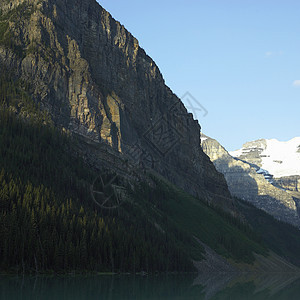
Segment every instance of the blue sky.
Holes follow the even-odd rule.
[[[244,142],[262,138],[276,138],[280,140],[288,140],[300,134],[300,0],[175,0],[154,0],[150,1],[132,0],[99,0],[98,2],[119,21],[139,40],[140,44],[158,65],[168,86],[181,98],[187,91],[209,112],[206,116],[198,112],[197,117],[204,133],[216,139],[229,150],[239,149]]]

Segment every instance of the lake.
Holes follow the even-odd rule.
[[[30,276],[20,277],[9,275],[4,275],[0,276],[0,299],[53,299],[57,300],[64,299],[111,299],[116,300],[137,299],[141,300],[146,299],[219,299],[235,299],[239,300],[248,299],[278,299],[287,300],[300,299],[300,274],[241,274],[237,275],[233,274],[218,274],[208,275],[186,274],[152,275],[147,276],[137,275],[116,275],[110,276],[106,275],[84,276]]]

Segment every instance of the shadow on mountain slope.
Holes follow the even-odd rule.
[[[300,227],[299,212],[297,208],[298,203],[297,198],[293,197],[292,192],[288,192],[274,186],[270,183],[261,175],[256,173],[248,164],[230,159],[220,158],[214,161],[214,163],[217,169],[224,174],[225,177],[232,195],[248,202],[270,214],[278,220],[292,224],[297,227]],[[239,164],[241,165],[234,165],[234,163]]]

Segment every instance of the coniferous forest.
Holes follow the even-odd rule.
[[[152,226],[141,218],[138,222],[139,226],[135,226],[128,218],[119,211],[107,213],[96,208],[91,200],[87,183],[80,179],[92,174],[86,174],[83,166],[68,156],[68,141],[53,129],[35,124],[25,123],[19,120],[9,112],[1,110],[1,165],[2,169],[0,174],[1,190],[0,196],[1,204],[1,267],[5,269],[14,266],[20,270],[63,270],[142,271],[190,269],[190,265],[186,258],[174,246],[171,238],[169,241]]]
[[[155,189],[142,184],[134,189],[128,188],[128,199],[118,209],[112,210],[100,209],[91,199],[90,184],[98,174],[87,166],[76,153],[73,146],[76,141],[73,137],[56,129],[51,122],[51,118],[36,105],[28,95],[26,83],[13,80],[7,76],[2,76],[0,83],[1,94],[0,127],[0,245],[1,269],[17,272],[51,272],[88,271],[115,272],[194,271],[192,259],[198,260],[202,258],[203,249],[196,241],[194,237],[199,237],[220,253],[237,260],[250,262],[254,260],[252,252],[265,253],[265,249],[260,240],[249,227],[223,213],[213,210],[198,199],[198,210],[194,210],[198,224],[183,222],[175,215],[185,209],[191,214],[189,201],[195,202],[194,198],[167,186],[157,178]]]
[[[150,224],[136,214],[136,220],[132,220],[120,211],[108,212],[96,208],[91,199],[88,185],[97,174],[90,172],[79,157],[70,155],[72,150],[71,139],[61,133],[47,122],[47,116],[41,113],[19,84],[1,77],[0,141],[0,212],[0,243],[1,270],[15,268],[17,272],[54,270],[58,271],[79,270],[116,271],[154,271],[191,270],[191,263],[184,254],[175,247],[171,238],[160,233]],[[17,109],[21,117],[16,116]]]

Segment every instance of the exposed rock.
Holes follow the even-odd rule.
[[[267,145],[267,141],[264,139],[254,141],[245,143],[242,148],[242,149],[235,151],[230,152],[231,156],[239,158],[240,160],[244,160],[248,162],[256,165],[260,167],[262,167],[262,156],[261,156],[264,150],[266,149]]]
[[[274,180],[278,185],[287,190],[293,191],[297,191],[300,192],[300,176],[296,176],[298,175],[294,176],[286,176],[278,178],[275,178]]]
[[[149,163],[154,170],[193,195],[197,195],[208,202],[212,202],[235,214],[234,202],[230,196],[224,176],[216,171],[210,160],[203,152],[200,146],[200,126],[187,111],[177,96],[166,86],[163,78],[156,64],[139,45],[138,41],[118,22],[94,0],[15,0],[0,2],[1,21],[9,25],[4,37],[10,35],[10,44],[0,43],[0,64],[12,70],[17,78],[28,83],[31,95],[42,108],[48,111],[56,125],[98,143],[109,145],[117,154],[122,153],[133,163],[144,164]]]
[[[204,138],[202,142],[202,147],[204,151],[211,159],[218,170],[224,174],[231,193],[235,196],[252,203],[257,207],[272,215],[279,220],[290,223],[300,228],[300,217],[299,205],[300,193],[286,190],[280,186],[276,186],[270,182],[274,183],[265,172],[261,172],[260,168],[254,164],[254,160],[250,163],[237,158],[233,158],[217,141],[206,136],[202,135]]]
[[[239,269],[234,266],[226,260],[226,259],[219,255],[212,249],[198,239],[196,239],[199,244],[203,247],[205,252],[204,257],[204,259],[200,261],[195,261],[193,262],[199,273],[207,274],[210,273],[227,273],[238,272]]]

